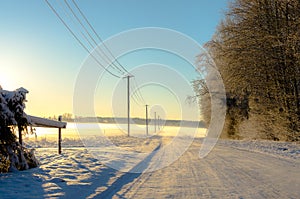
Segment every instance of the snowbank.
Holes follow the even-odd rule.
[[[300,158],[300,146],[298,143],[292,142],[278,142],[274,141],[258,140],[220,140],[219,139],[218,144],[225,146],[232,147],[239,149],[251,151],[256,152],[263,153],[280,157],[285,157],[289,158],[298,159]]]

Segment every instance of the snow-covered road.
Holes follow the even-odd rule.
[[[208,156],[203,159],[199,159],[199,151],[201,144],[201,139],[196,139],[187,151],[176,161],[167,167],[154,172],[136,173],[126,173],[115,170],[104,165],[83,148],[76,148],[64,149],[63,155],[56,155],[56,149],[38,149],[37,154],[43,164],[38,168],[16,173],[0,174],[0,199],[23,198],[116,198],[235,198],[241,199],[246,198],[300,198],[300,170],[299,145],[286,145],[269,142],[256,143],[255,146],[260,146],[266,151],[266,147],[271,146],[274,151],[277,145],[280,150],[283,146],[294,155],[290,156],[276,153],[272,154],[256,151],[251,151],[250,143],[242,141],[234,144],[230,141],[220,142]],[[164,153],[159,150],[148,155],[148,164],[136,165],[147,172],[147,166],[157,165],[156,160],[160,160]],[[168,138],[164,137],[161,142],[157,138],[149,143],[148,149],[154,149],[157,144],[162,142],[161,148],[168,142]],[[117,139],[128,148],[132,142],[127,137]],[[115,157],[111,157],[115,161],[119,160]],[[176,146],[173,151],[176,153]]]
[[[286,159],[269,155],[226,147],[217,146],[205,159],[199,159],[198,155],[200,146],[200,142],[194,142],[193,144],[180,159],[168,167],[152,173],[144,173],[132,182],[123,186],[121,190],[116,194],[116,198],[212,198],[284,198],[300,198],[300,164],[299,160]]]

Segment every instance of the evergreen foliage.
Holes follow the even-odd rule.
[[[26,99],[27,90],[23,88],[20,88],[14,91],[7,91],[0,88],[0,173],[5,172],[19,170],[23,170],[31,168],[38,166],[38,162],[33,154],[33,150],[29,150],[20,145],[15,134],[16,129],[29,134],[28,127],[30,127],[30,121],[24,111]]]

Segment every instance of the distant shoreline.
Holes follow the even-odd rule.
[[[119,118],[105,117],[78,117],[76,118],[63,118],[63,121],[68,122],[72,122],[77,123],[75,122],[86,123],[95,123],[114,124],[127,124],[127,118],[117,117]],[[171,126],[196,127],[205,128],[206,125],[204,121],[196,121],[178,120],[156,120],[157,124],[161,125],[162,126]],[[146,121],[145,119],[141,118],[131,118],[131,123],[142,125],[145,125]],[[149,125],[153,125],[155,124],[155,120],[153,119],[149,119],[148,123]]]

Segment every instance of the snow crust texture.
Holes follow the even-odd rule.
[[[0,198],[6,199],[19,198],[226,198],[237,198],[241,199],[252,198],[300,198],[300,172],[299,145],[288,143],[238,141],[221,141],[207,157],[200,159],[199,155],[202,139],[196,139],[188,150],[176,161],[167,167],[154,172],[132,173],[121,172],[108,167],[94,157],[84,147],[79,147],[64,149],[62,155],[58,155],[56,148],[38,148],[36,153],[41,162],[41,167],[20,172],[15,172],[0,175]],[[135,146],[131,139],[118,137],[120,146],[131,147]],[[158,143],[156,138],[154,142],[149,140],[147,150],[154,149]],[[152,157],[150,167],[159,162],[158,154]],[[162,146],[168,142],[168,137],[162,137]],[[111,161],[118,161],[118,157],[111,157]],[[99,151],[100,154],[106,151]],[[145,171],[149,168],[145,167]]]

